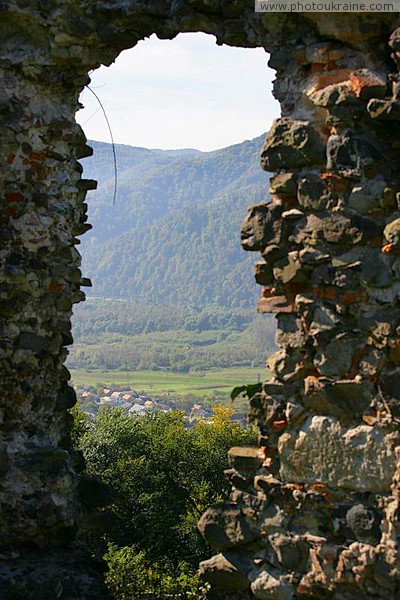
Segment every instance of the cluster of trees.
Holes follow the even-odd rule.
[[[173,330],[181,330],[198,332],[210,330],[243,331],[254,319],[254,310],[244,309],[228,309],[213,305],[208,305],[199,309],[191,305],[163,304],[158,304],[130,301],[107,300],[88,298],[85,303],[80,304],[75,308],[73,317],[74,335],[77,340],[99,334],[110,333],[122,333],[127,335],[168,331]]]
[[[257,293],[252,276],[252,259],[241,250],[239,242],[239,229],[247,207],[266,198],[269,176],[259,168],[259,154],[262,143],[262,137],[220,150],[208,153],[164,152],[121,146],[117,147],[119,185],[117,203],[112,205],[113,178],[105,157],[112,155],[111,145],[94,143],[94,157],[86,160],[84,166],[86,177],[99,178],[99,189],[88,196],[89,218],[94,230],[82,239],[83,270],[94,282],[94,295],[135,299],[140,301],[176,304],[190,304],[199,307],[209,303],[232,307],[253,305]]]
[[[230,446],[255,444],[255,432],[231,422],[229,409],[218,407],[211,423],[201,423],[190,429],[186,428],[183,414],[178,412],[162,413],[144,417],[129,417],[117,409],[101,410],[95,420],[89,424],[79,407],[73,409],[75,422],[73,437],[75,447],[84,453],[87,474],[100,480],[105,489],[105,503],[93,520],[101,525],[99,531],[90,529],[85,542],[90,544],[95,555],[104,555],[108,565],[107,582],[115,600],[162,599],[205,598],[206,588],[198,579],[196,573],[198,562],[210,556],[210,550],[197,531],[196,524],[200,516],[208,506],[227,496],[229,486],[222,472],[227,466],[227,452]]]
[[[138,307],[133,302],[105,301],[90,301],[78,308],[74,317],[74,343],[67,363],[70,368],[94,368],[104,370],[170,370],[178,372],[200,371],[239,366],[262,366],[268,353],[274,348],[275,319],[256,315],[252,311],[240,310],[234,311],[217,307],[208,307],[198,311],[192,308],[166,306],[142,305]]]

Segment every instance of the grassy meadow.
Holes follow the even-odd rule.
[[[76,385],[86,384],[95,386],[100,385],[110,386],[114,384],[126,384],[136,390],[144,392],[154,396],[161,395],[174,395],[178,396],[193,395],[206,398],[215,395],[228,398],[233,387],[268,379],[269,374],[267,368],[257,367],[238,367],[236,368],[224,369],[200,373],[180,373],[160,371],[134,371],[136,372],[71,369],[72,383]]]

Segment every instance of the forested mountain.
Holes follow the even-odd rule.
[[[253,256],[248,256],[239,247],[239,228],[248,206],[266,198],[268,176],[259,168],[259,155],[264,136],[216,151],[205,153],[190,149],[177,151],[152,150],[117,145],[118,189],[116,203],[112,205],[113,187],[113,161],[111,144],[91,142],[95,155],[83,161],[85,177],[97,179],[99,183],[98,190],[88,193],[89,219],[94,228],[82,239],[83,273],[92,279],[93,287],[90,295],[127,298],[147,302],[202,306],[213,304],[229,307],[252,306],[258,293],[252,275]]]

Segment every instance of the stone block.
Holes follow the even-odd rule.
[[[299,258],[300,262],[306,265],[313,266],[317,265],[321,263],[326,262],[330,260],[330,254],[327,253],[315,248],[311,247],[306,247],[299,251]]]
[[[312,165],[323,165],[325,157],[325,145],[322,139],[309,122],[285,118],[275,120],[268,134],[261,153],[261,165],[264,170],[269,171],[273,171],[282,168],[300,168]]]
[[[366,253],[362,262],[361,272],[360,275],[362,283],[367,286],[379,288],[384,288],[388,287],[392,284],[393,278],[391,268],[391,260],[388,256],[376,249],[372,249]]]
[[[219,549],[226,549],[250,543],[259,537],[259,530],[255,521],[249,518],[236,504],[225,502],[213,506],[206,511],[202,516],[198,524],[198,529],[210,546]]]
[[[282,218],[288,221],[298,220],[304,216],[304,212],[296,208],[292,208],[288,210],[287,210],[282,213]]]
[[[230,485],[240,490],[244,490],[245,491],[252,487],[252,479],[253,471],[247,472],[242,471],[240,472],[233,469],[225,469],[224,472],[225,477],[229,480]]]
[[[249,213],[243,222],[241,229],[241,244],[244,249],[250,251],[261,251],[267,246],[271,244],[279,244],[280,240],[281,222],[281,217],[283,210],[282,205],[275,203],[263,204],[256,205],[249,209]]]
[[[290,282],[304,282],[308,280],[309,276],[307,268],[299,259],[299,253],[295,251],[289,253],[285,258],[275,263],[273,269],[274,280],[284,285]]]
[[[386,74],[382,75],[380,73],[374,72],[366,68],[362,68],[350,73],[350,79],[353,90],[356,96],[361,99],[366,100],[373,97],[375,98],[384,97],[387,90],[387,85]]]
[[[268,264],[272,264],[278,260],[284,257],[288,252],[281,246],[274,244],[272,244],[265,247],[262,252],[263,257]]]
[[[320,89],[311,88],[307,93],[307,95],[312,102],[317,106],[325,108],[330,108],[334,106],[353,105],[361,104],[357,99],[354,93],[350,80],[343,81],[345,82],[334,83]]]
[[[290,313],[294,311],[294,306],[292,302],[289,302],[286,296],[281,295],[279,296],[272,296],[268,298],[263,298],[257,301],[257,305],[256,308],[258,313]]]
[[[45,339],[43,336],[28,332],[23,332],[25,333],[21,333],[18,339],[18,345],[20,348],[30,350],[35,353],[38,353],[42,351],[45,345]]]
[[[272,194],[276,194],[283,198],[289,198],[296,197],[297,187],[297,179],[298,177],[296,173],[281,173],[271,178],[269,184],[269,192]]]
[[[325,64],[330,63],[333,61],[337,61],[344,57],[346,53],[346,49],[338,44],[330,42],[324,41],[311,44],[306,46],[305,50],[305,54],[306,62],[309,63]]]
[[[325,415],[330,415],[344,420],[359,419],[368,409],[374,397],[374,390],[372,384],[368,381],[343,380],[334,382],[321,378],[310,376],[305,379],[304,386],[303,404],[308,410],[312,410],[314,414]]]
[[[380,386],[383,393],[386,399],[394,404],[400,403],[400,368],[393,368],[395,369],[386,370],[381,374],[380,381]],[[400,414],[400,404],[396,411],[397,414]]]
[[[327,143],[327,161],[326,165],[328,170],[361,173],[366,167],[371,166],[377,161],[384,161],[384,157],[380,149],[376,148],[371,142],[366,139],[354,135],[350,129],[339,135],[335,133],[329,137]]]
[[[312,364],[306,350],[295,348],[296,349],[286,348],[286,350],[281,350],[269,356],[267,363],[268,367],[277,379],[285,383],[300,379],[306,375],[308,371],[313,370]]]
[[[207,560],[201,562],[199,566],[199,573],[201,578],[211,584],[216,586],[221,589],[229,591],[245,591],[250,587],[250,582],[247,577],[247,573],[251,567],[251,563],[243,556],[231,553],[220,553]]]
[[[320,210],[325,209],[330,198],[326,182],[317,174],[310,173],[305,177],[300,177],[298,185],[298,201],[301,207],[307,210]]]
[[[349,376],[352,369],[353,362],[353,358],[357,350],[360,346],[360,339],[348,333],[340,333],[325,346],[317,350],[313,361],[316,368],[321,375],[335,379],[345,379]]]
[[[63,384],[60,388],[57,394],[56,401],[56,409],[61,411],[72,408],[76,404],[77,400],[75,391],[72,387],[67,384]]]
[[[371,507],[364,504],[355,504],[347,509],[345,520],[345,524],[346,530],[342,533],[345,533],[347,538],[373,545],[379,544],[382,534],[380,527],[381,518],[379,516],[376,510]]]
[[[371,219],[354,213],[323,212],[318,214],[310,214],[304,219],[296,223],[291,238],[295,243],[314,247],[324,242],[331,244],[353,245],[375,239],[382,233],[378,223]]]
[[[387,243],[392,245],[396,247],[400,246],[400,217],[389,222],[386,226],[383,233],[385,239]]]
[[[314,416],[307,419],[298,432],[285,432],[280,436],[278,446],[281,464],[280,473],[281,479],[295,483],[310,484],[321,483],[330,487],[362,492],[389,492],[396,465],[395,447],[398,442],[395,434],[388,434],[379,426],[360,425],[355,427],[343,427],[336,418],[327,416]]]
[[[272,284],[274,280],[272,267],[264,261],[259,261],[255,263],[254,272],[255,270],[255,279],[258,284],[263,286]]]
[[[290,600],[295,598],[295,587],[283,579],[281,573],[272,569],[270,566],[267,570],[265,566],[264,568],[256,570],[250,574],[252,581],[251,586],[251,590],[255,598],[261,600]]]
[[[280,533],[275,533],[268,536],[268,539],[276,555],[278,564],[291,571],[305,573],[308,560],[308,552],[309,546],[298,535],[287,535]]]
[[[232,447],[228,452],[228,459],[233,468],[239,471],[250,472],[255,472],[261,465],[264,459],[264,456],[260,448],[256,447]]]
[[[277,316],[278,324],[276,335],[276,343],[280,346],[288,346],[294,348],[299,348],[303,346],[305,342],[306,334],[299,319],[294,314],[281,314]]]
[[[400,119],[400,102],[397,100],[385,100],[372,98],[369,102],[367,108],[369,114],[371,118],[384,121],[396,121]]]
[[[314,308],[312,312],[312,319],[309,325],[308,334],[315,337],[334,331],[338,326],[340,322],[339,315],[332,309],[322,304],[317,304]]]
[[[362,214],[373,213],[382,209],[384,201],[384,192],[387,185],[385,180],[381,175],[376,177],[362,182],[353,187],[347,201],[348,207]]]

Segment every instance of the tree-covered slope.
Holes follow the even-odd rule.
[[[197,153],[191,150],[169,152],[117,146],[119,181],[117,201],[112,205],[113,180],[110,171],[112,164],[111,146],[94,142],[94,156],[84,162],[85,176],[99,179],[99,189],[88,196],[91,223],[94,228],[84,239],[82,246],[84,272],[94,283],[92,294],[97,296],[122,297],[158,303],[204,305],[214,303],[225,306],[253,305],[257,292],[251,272],[253,259],[241,251],[239,243],[239,228],[248,206],[266,198],[268,176],[259,168],[259,155],[263,136],[215,152]]]

